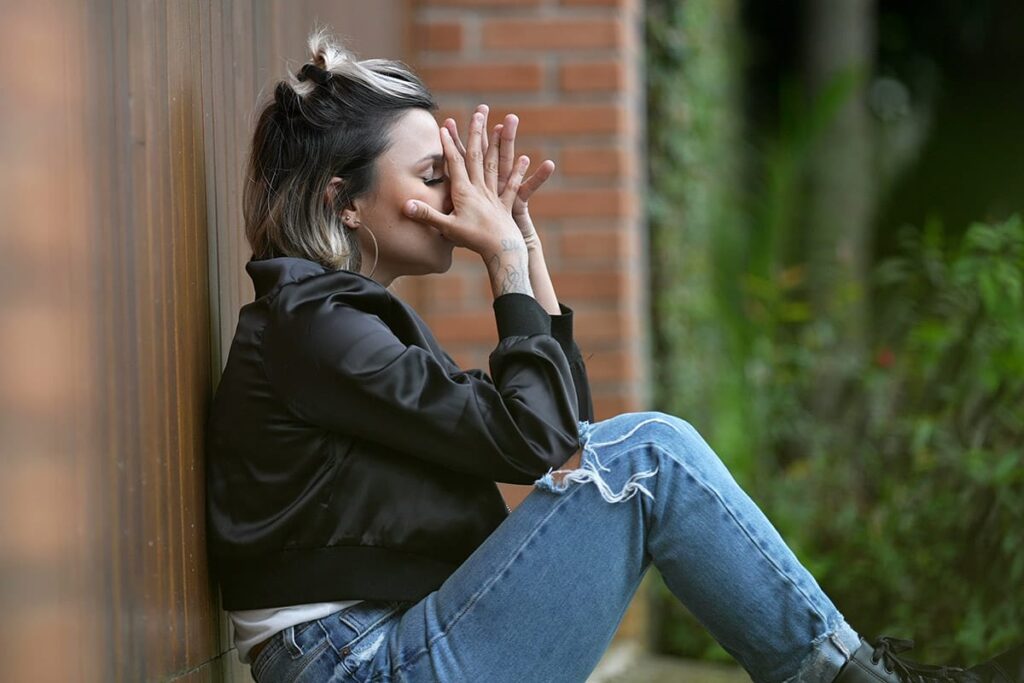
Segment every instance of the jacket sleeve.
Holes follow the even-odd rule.
[[[577,400],[579,419],[594,422],[594,412],[589,382],[585,364],[582,354],[573,337],[573,310],[559,302],[560,315],[550,315],[552,334],[562,347],[570,366]]]
[[[489,358],[490,373],[454,371],[424,347],[404,344],[379,317],[339,303],[327,303],[326,307],[284,307],[272,316],[263,334],[263,359],[270,383],[300,419],[327,429],[368,440],[450,469],[496,481],[529,485],[553,467],[558,468],[579,448],[578,403],[574,389],[573,372],[559,341],[551,334],[551,320],[536,300],[525,294],[506,294],[493,301],[499,339]]]
[[[556,315],[548,314],[551,322],[551,333],[559,343],[569,363],[572,378],[577,401],[579,419],[594,422],[594,412],[590,387],[584,359],[580,350],[573,337],[573,310],[559,302],[560,314]],[[445,351],[444,357],[451,371],[460,371],[457,363]],[[488,376],[480,369],[468,369],[464,372],[483,378]]]

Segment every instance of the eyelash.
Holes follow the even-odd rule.
[[[438,184],[446,180],[446,176],[442,176],[435,179],[426,180],[424,181],[426,185],[430,186]]]

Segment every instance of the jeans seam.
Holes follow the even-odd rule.
[[[447,636],[465,613],[491,589],[503,573],[522,554],[523,550],[545,525],[551,517],[572,498],[572,494],[582,489],[584,487],[576,487],[575,489],[560,497],[561,498],[535,527],[530,534],[519,546],[506,563],[498,569],[487,583],[476,593],[472,597],[444,628],[440,633],[430,640],[424,648],[417,652],[395,669],[396,672],[402,672],[415,663],[425,654],[429,652],[432,645],[439,640]]]
[[[304,655],[307,660],[300,670],[294,675],[293,680],[299,679],[316,661],[328,648],[330,641],[325,638],[321,643]]]
[[[733,520],[736,525],[758,551],[762,558],[781,576],[789,583],[819,617],[824,625],[828,629],[828,618],[812,600],[806,592],[787,572],[782,569],[749,531],[717,489],[709,485],[697,476],[693,472],[684,462],[675,458],[660,445],[656,443],[652,445],[666,455],[669,460],[679,466],[695,483],[715,497]]]
[[[491,589],[501,575],[521,554],[526,545],[534,538],[555,513],[572,499],[573,495],[583,489],[583,486],[577,486],[569,490],[564,490],[558,494],[560,499],[547,514],[535,527],[531,533],[520,545],[510,558],[481,589],[466,604],[443,630],[428,642],[426,646],[403,662],[395,671],[400,673],[417,662],[424,654],[428,653],[433,644],[447,635],[469,609]],[[650,446],[657,445],[652,442],[645,441],[634,445],[615,455],[610,462],[617,460],[620,456],[643,446]]]
[[[625,433],[612,440],[595,443],[590,443],[594,435],[592,430],[589,435],[587,447],[591,448],[615,445],[621,443],[631,436],[641,427],[647,424],[654,423],[661,424],[668,427],[682,436],[687,436],[684,432],[679,429],[669,421],[662,418],[652,417],[643,420],[634,425]],[[656,443],[647,441],[641,443]]]

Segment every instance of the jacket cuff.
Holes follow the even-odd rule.
[[[551,334],[551,320],[548,314],[533,296],[520,293],[508,293],[500,296],[494,300],[493,305],[500,340],[512,336],[527,336],[537,334]]]
[[[573,310],[560,302],[559,307],[561,312],[557,315],[553,315],[549,314],[551,325],[551,334],[556,339],[566,352],[567,357],[569,357],[569,351],[572,347],[573,337]]]

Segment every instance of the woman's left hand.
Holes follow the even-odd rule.
[[[523,236],[528,249],[540,248],[540,240],[529,213],[528,204],[530,198],[553,174],[556,165],[550,160],[545,160],[535,172],[523,180],[512,207],[512,215]],[[516,161],[514,148],[518,125],[518,118],[513,114],[507,114],[503,123],[495,125],[488,138],[484,138],[484,154],[490,145],[499,145],[498,176],[498,193],[503,191],[512,172]],[[452,137],[465,155],[465,149],[458,134],[456,122],[452,119],[448,127]],[[484,115],[484,130],[486,130],[488,109],[487,105],[481,103],[476,110]]]

